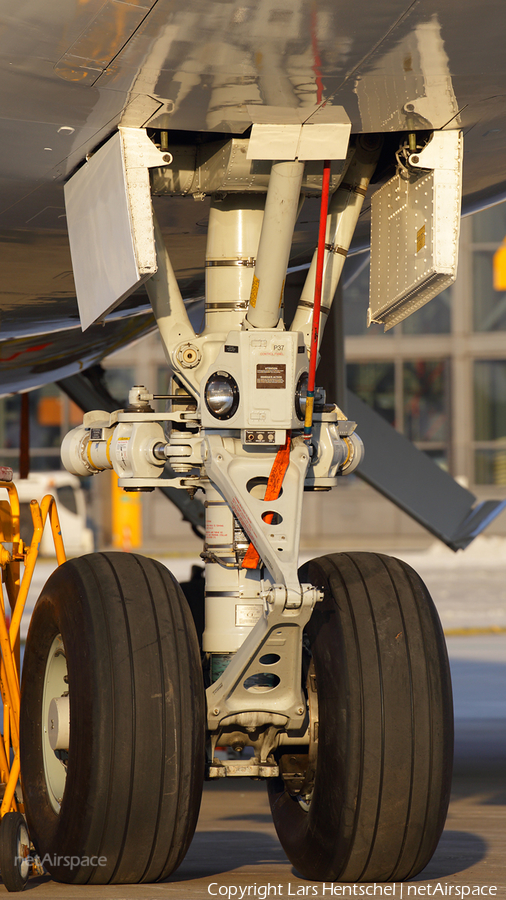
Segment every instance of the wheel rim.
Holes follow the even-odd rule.
[[[30,872],[30,864],[29,860],[30,846],[27,829],[25,825],[21,824],[18,830],[16,848],[16,854],[18,862],[20,876],[25,881],[27,880]]]
[[[303,812],[309,812],[314,789],[317,762],[318,748],[319,720],[317,686],[314,662],[311,658],[307,671],[306,688],[309,722],[309,740],[308,753],[299,758],[292,755],[281,756],[279,763],[281,772],[284,776],[287,791],[298,803]],[[291,779],[286,769],[286,760],[295,761],[296,758],[299,765],[298,778]]]
[[[306,686],[308,701],[309,723],[309,739],[308,762],[304,780],[297,797],[299,803],[304,810],[308,812],[313,794],[315,781],[318,751],[319,719],[317,685],[314,663],[312,658],[308,670]]]
[[[49,732],[51,725],[49,718],[49,711],[52,700],[64,696],[68,695],[67,670],[67,664],[62,637],[59,633],[54,639],[49,652],[45,672],[42,705],[42,745],[45,777],[51,806],[57,814],[60,810],[67,776],[66,759],[69,754],[65,751],[52,749],[49,737]]]

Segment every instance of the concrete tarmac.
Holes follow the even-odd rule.
[[[456,744],[452,796],[446,826],[435,854],[425,871],[408,883],[395,885],[395,894],[384,892],[384,886],[376,886],[375,896],[395,896],[396,900],[422,896],[485,896],[506,897],[506,633],[501,632],[506,580],[506,559],[490,561],[481,557],[459,566],[462,556],[445,559],[408,559],[428,582],[445,625],[454,687]],[[265,785],[247,780],[205,784],[197,832],[184,863],[168,882],[155,885],[122,885],[106,887],[71,886],[56,884],[47,876],[31,878],[26,888],[38,896],[60,900],[150,900],[155,897],[177,900],[199,900],[215,896],[225,898],[308,897],[323,898],[358,894],[362,886],[345,887],[313,883],[300,878],[289,863],[277,839],[271,819]],[[438,598],[438,588],[448,593]],[[177,573],[181,581],[187,574]],[[487,634],[472,634],[483,629]]]

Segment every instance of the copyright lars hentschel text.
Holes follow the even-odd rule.
[[[398,900],[405,900],[409,897],[453,897],[457,898],[476,897],[495,897],[498,889],[497,885],[462,885],[439,882],[432,884],[410,884],[406,883],[378,884],[350,884],[322,883],[317,885],[299,884],[273,884],[227,885],[215,882],[208,884],[208,892],[210,896],[232,900],[247,900],[252,897],[258,900],[267,900],[272,897],[316,897],[320,898],[356,896],[365,898],[377,896],[392,897]]]

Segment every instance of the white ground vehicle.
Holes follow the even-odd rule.
[[[35,499],[40,503],[45,494],[52,494],[58,502],[58,510],[65,549],[68,557],[92,552],[94,548],[93,532],[86,525],[86,510],[85,497],[79,479],[66,472],[51,471],[31,473],[28,479],[16,479],[20,503],[21,529],[22,535],[30,535],[33,528],[30,511],[30,500]],[[54,546],[49,528],[44,530],[40,551],[43,556],[54,556]]]

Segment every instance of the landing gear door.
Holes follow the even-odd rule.
[[[371,274],[368,322],[383,323],[387,331],[429,301],[452,283],[456,279],[460,223],[463,143],[461,131],[435,132],[430,142],[420,151],[406,154],[404,162],[398,153],[399,166],[397,174],[373,194],[371,204]]]
[[[157,271],[154,231],[148,168],[166,165],[172,158],[170,154],[159,151],[142,129],[122,128],[80,168],[65,186],[65,201],[73,270],[80,316],[83,330],[101,319]]]

